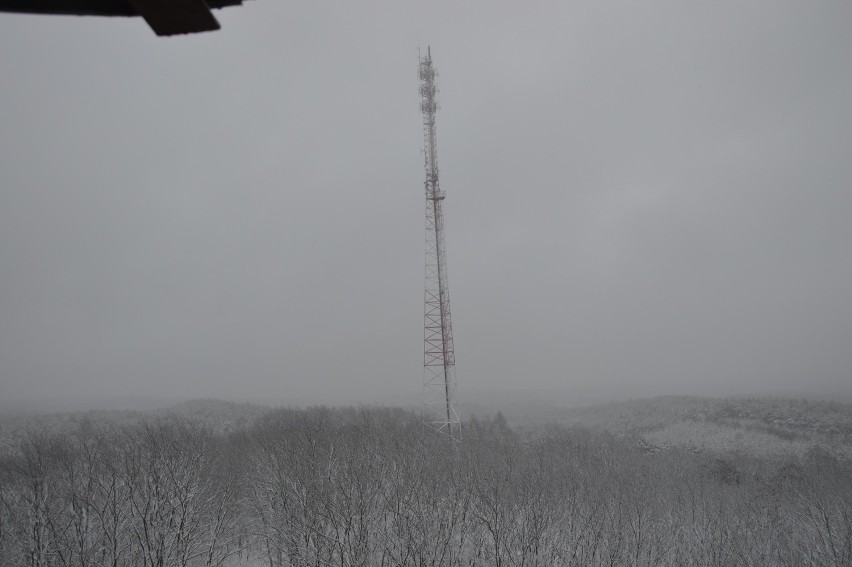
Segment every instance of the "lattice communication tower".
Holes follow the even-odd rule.
[[[426,219],[424,337],[424,392],[428,418],[432,427],[457,441],[461,439],[461,425],[455,406],[455,361],[448,284],[446,254],[442,206],[445,196],[439,185],[435,120],[437,108],[435,79],[436,73],[432,65],[431,50],[427,48],[426,57],[419,56],[419,70],[421,103],[424,131]]]

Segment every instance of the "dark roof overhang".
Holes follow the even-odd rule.
[[[242,4],[242,0],[17,0],[0,0],[0,11],[23,13],[92,16],[142,16],[157,34],[163,36],[209,31],[219,29],[219,25],[210,9]]]

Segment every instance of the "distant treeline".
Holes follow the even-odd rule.
[[[501,416],[467,422],[463,442],[456,446],[425,428],[418,416],[400,409],[318,409],[273,411],[228,434],[180,418],[160,416],[125,425],[86,420],[64,433],[28,430],[0,463],[0,567],[332,566],[524,566],[755,566],[852,565],[852,467],[817,449],[797,460],[722,459],[672,450],[649,454],[628,440],[582,429],[555,429],[525,438],[512,431]]]

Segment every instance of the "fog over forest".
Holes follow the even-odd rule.
[[[257,0],[215,11],[221,31],[158,38],[142,18],[26,15],[3,12],[17,2],[0,4],[0,567],[614,567],[852,566],[852,91],[852,4],[846,1],[651,2],[282,2]],[[126,10],[172,10],[177,4],[131,0]],[[432,61],[437,69],[437,129],[433,131]]]

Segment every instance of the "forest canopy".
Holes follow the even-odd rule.
[[[463,441],[458,446],[426,429],[417,413],[391,408],[313,408],[264,411],[218,430],[199,420],[166,413],[123,419],[78,419],[59,431],[33,425],[19,432],[0,460],[0,566],[288,566],[305,565],[377,566],[760,565],[849,565],[852,561],[852,469],[849,462],[817,447],[800,457],[723,456],[675,448],[653,451],[630,437],[593,429],[555,426],[524,434],[512,428],[502,414],[466,421]]]

